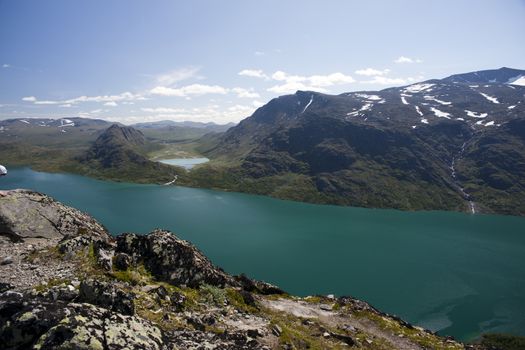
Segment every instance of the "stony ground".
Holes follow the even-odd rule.
[[[198,249],[167,231],[156,231],[144,236],[125,234],[114,239],[100,229],[94,235],[81,224],[75,235],[72,225],[68,225],[68,235],[59,230],[47,238],[34,238],[43,235],[37,232],[18,240],[16,225],[25,225],[19,217],[17,224],[10,226],[9,234],[0,235],[0,342],[4,349],[270,349],[463,349],[468,347],[451,339],[445,339],[376,310],[366,303],[352,298],[335,298],[331,296],[294,297],[269,284],[252,280],[244,276],[231,276],[212,264]],[[43,197],[35,203],[50,203],[57,211],[53,217],[63,221],[62,206]],[[75,223],[79,217],[93,225],[85,214],[67,209],[68,222]],[[0,200],[0,223],[6,221],[1,212],[6,212],[5,203]],[[32,201],[39,196],[31,193]],[[19,198],[16,202],[28,204]],[[11,195],[4,192],[3,199]]]

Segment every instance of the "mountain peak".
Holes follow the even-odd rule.
[[[525,70],[521,70],[507,67],[502,67],[498,69],[476,71],[467,73],[459,74],[452,75],[448,77],[443,79],[443,81],[451,83],[464,83],[501,84],[512,84],[516,82],[521,77],[525,76]]]
[[[96,142],[111,142],[126,143],[133,146],[138,146],[145,145],[146,141],[145,137],[142,132],[132,127],[124,126],[117,124],[113,124],[102,134],[99,137]]]

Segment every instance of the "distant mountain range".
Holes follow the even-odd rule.
[[[436,209],[525,215],[525,70],[502,68],[456,75],[378,91],[363,91],[332,95],[303,91],[273,99],[237,125],[220,126],[212,124],[167,121],[135,124],[134,128],[110,124],[104,121],[79,118],[55,119],[16,119],[0,121],[0,160],[6,164],[32,164],[44,170],[76,172],[96,177],[130,181],[162,183],[175,174],[180,175],[177,184],[255,193],[308,202],[410,210],[431,210]],[[188,172],[149,160],[165,157],[186,157],[200,153],[213,160]]]
[[[238,189],[282,197],[316,202],[373,207],[409,209],[444,209],[506,213],[524,215],[525,211],[525,122],[524,83],[525,71],[507,68],[454,75],[444,79],[435,79],[402,87],[390,88],[379,91],[365,91],[331,95],[305,91],[276,98],[221,136],[217,142],[205,150],[208,156],[233,164],[230,172],[237,174],[240,184],[233,187]]]
[[[206,123],[187,121],[178,122],[170,120],[164,120],[162,121],[151,122],[137,123],[130,126],[132,127],[142,129],[155,129],[173,127],[195,128],[200,129],[206,129],[210,132],[223,132],[236,125],[235,123],[221,124],[211,123],[213,122]]]

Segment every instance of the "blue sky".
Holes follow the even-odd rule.
[[[333,94],[358,90],[374,90],[464,72],[505,66],[524,69],[525,0],[452,1],[390,0],[379,1],[293,0],[196,0],[186,1],[92,0],[88,1],[54,0],[0,0],[0,119],[12,118],[85,116],[129,123],[167,119],[224,123],[237,122],[274,97],[300,90],[314,90]]]

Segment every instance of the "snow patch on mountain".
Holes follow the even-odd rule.
[[[479,113],[468,110],[466,110],[464,111],[468,114],[466,115],[473,118],[486,118],[488,114],[489,113]]]
[[[508,84],[521,86],[525,86],[525,77],[524,75],[520,75],[509,79],[507,83]]]
[[[499,104],[500,103],[497,99],[497,98],[494,97],[484,93],[480,92],[481,95],[489,101],[495,103],[495,104]]]
[[[311,97],[308,103],[304,108],[302,112],[303,114],[311,104],[313,101],[313,97],[315,96],[311,95]]]
[[[446,105],[451,105],[451,102],[448,102],[440,100],[433,96],[425,95],[424,98],[425,100],[438,102],[439,104]]]
[[[437,117],[442,118],[451,119],[450,117],[450,113],[443,112],[433,107],[430,108],[430,109]]]
[[[347,113],[347,116],[358,116],[360,113],[371,109],[373,105],[372,103],[368,103],[364,105],[358,110],[353,112],[351,112]]]
[[[74,127],[75,125],[75,124],[72,120],[68,119],[60,119],[60,125],[58,126],[59,128],[66,127]]]
[[[382,100],[382,98],[381,97],[377,95],[359,94],[355,94],[355,96],[369,100],[376,101]]]
[[[436,84],[424,83],[417,83],[419,84],[414,84],[407,87],[403,90],[404,92],[417,93],[427,90],[434,86]]]

